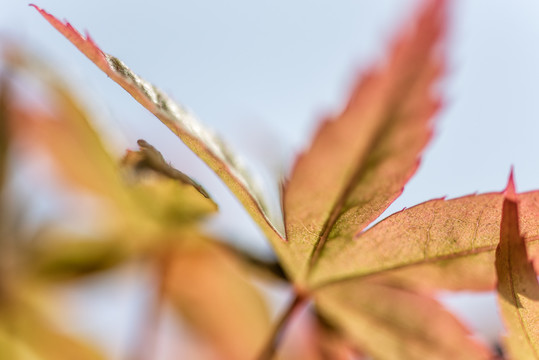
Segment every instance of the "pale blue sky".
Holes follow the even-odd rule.
[[[104,0],[84,1],[36,0],[36,4],[61,18],[68,18],[76,28],[88,31],[103,50],[120,58],[135,71],[193,110],[203,122],[215,129],[238,149],[256,159],[269,154],[268,167],[275,169],[291,161],[295,152],[305,145],[321,116],[340,108],[356,75],[382,52],[393,31],[413,11],[412,0],[267,1],[230,0],[226,1]],[[515,166],[517,188],[522,191],[539,188],[539,10],[539,2],[532,0],[461,0],[453,2],[449,50],[450,70],[445,82],[447,106],[438,118],[435,137],[425,154],[421,167],[391,211],[436,197],[453,197],[476,192],[503,190],[511,165]],[[198,178],[220,204],[223,213],[213,226],[231,237],[238,235],[260,251],[264,249],[264,241],[248,217],[220,182],[169,131],[114,84],[22,1],[11,0],[0,13],[0,31],[11,33],[39,50],[72,77],[74,84],[83,84],[78,91],[91,96],[89,103],[117,126],[131,147],[141,136],[159,148],[176,166]]]

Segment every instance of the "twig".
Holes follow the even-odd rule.
[[[264,259],[259,257],[240,247],[236,246],[224,241],[220,241],[215,243],[226,251],[230,252],[241,259],[250,267],[260,275],[270,276],[274,279],[286,282],[290,282],[284,270],[278,261],[274,259]]]
[[[308,298],[308,297],[301,293],[297,293],[294,299],[273,329],[273,331],[270,336],[269,340],[263,349],[258,358],[258,360],[271,360],[274,356],[278,348],[283,337],[285,331],[290,321],[294,314],[304,303]]]

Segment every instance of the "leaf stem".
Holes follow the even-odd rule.
[[[297,311],[305,302],[309,298],[304,293],[300,292],[296,292],[295,297],[277,323],[274,327],[268,341],[258,357],[258,360],[271,360],[274,356],[283,338],[284,333],[293,316]]]

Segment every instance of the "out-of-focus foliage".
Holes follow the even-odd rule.
[[[152,271],[156,279],[156,308],[145,327],[157,326],[164,307],[169,304],[213,353],[233,359],[252,359],[261,347],[269,329],[269,315],[265,301],[245,271],[247,265],[242,254],[203,233],[200,226],[202,220],[216,211],[218,207],[200,185],[167,163],[159,152],[145,141],[139,141],[140,150],[127,152],[122,161],[111,156],[93,126],[90,115],[54,71],[36,58],[11,45],[4,54],[0,115],[1,128],[0,161],[3,178],[9,179],[8,160],[22,161],[46,156],[51,169],[66,191],[93,197],[98,210],[83,212],[97,218],[83,230],[77,230],[76,225],[64,223],[61,216],[55,221],[23,218],[8,224],[15,212],[12,206],[18,200],[4,188],[1,217],[0,260],[0,359],[100,359],[105,357],[56,328],[57,324],[47,317],[52,311],[43,308],[40,298],[59,285],[68,286],[93,274],[105,276],[107,270],[133,262]],[[153,346],[152,341],[143,339],[135,346],[141,349],[140,357]],[[25,228],[30,221],[44,222],[35,233]]]

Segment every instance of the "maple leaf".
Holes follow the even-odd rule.
[[[503,205],[500,234],[500,241],[496,251],[496,266],[498,281],[497,289],[499,306],[509,334],[506,340],[507,349],[512,359],[539,359],[539,285],[535,271],[532,264],[529,260],[526,248],[526,243],[519,227],[519,220],[518,199],[515,193],[513,174],[511,174],[505,193]]]
[[[214,137],[209,135],[195,118],[155,87],[131,71],[124,63],[99,49],[89,36],[82,36],[69,23],[60,21],[40,8],[34,6],[48,21],[114,81],[119,84],[174,132],[221,177],[269,239],[294,288],[296,297],[276,329],[273,339],[279,337],[280,329],[302,304],[312,299],[317,312],[353,340],[357,346],[380,359],[452,358],[487,359],[490,352],[471,340],[468,331],[430,295],[434,290],[486,290],[495,287],[496,272],[493,265],[502,214],[503,195],[499,193],[467,196],[451,200],[439,199],[426,202],[392,215],[365,231],[399,195],[417,168],[421,153],[431,136],[431,120],[442,102],[434,90],[444,66],[441,48],[444,36],[446,0],[425,1],[413,25],[403,28],[392,44],[387,59],[365,73],[358,82],[346,107],[341,114],[323,122],[308,150],[299,156],[282,190],[283,218],[278,222],[264,209],[262,197],[254,191],[248,176],[238,168],[234,156]],[[523,222],[529,246],[537,252],[539,218],[529,217]],[[522,207],[534,212],[539,192],[518,194]],[[270,358],[275,350],[275,343],[272,339],[261,358]],[[285,228],[284,234],[280,229],[281,221]]]

